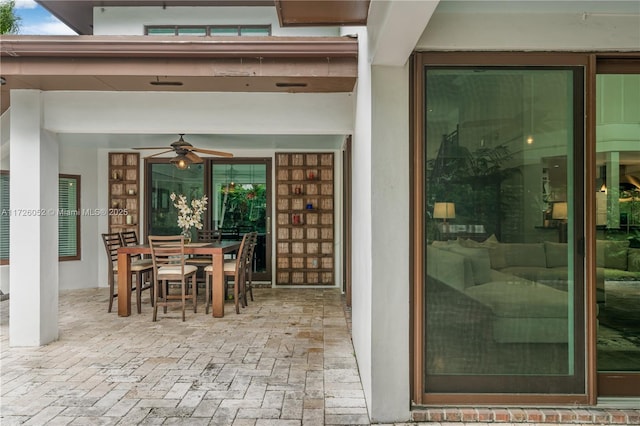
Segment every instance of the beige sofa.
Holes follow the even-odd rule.
[[[458,244],[437,247],[432,245],[427,247],[427,278],[430,282],[429,286],[446,285],[458,295],[450,297],[447,303],[456,304],[470,300],[482,306],[491,316],[490,334],[494,341],[501,343],[566,343],[568,338],[568,292],[497,270],[492,268],[488,249],[464,247]],[[475,319],[469,318],[470,323]]]
[[[563,290],[567,290],[567,281],[568,255],[567,244],[546,241],[542,243],[505,243],[495,244],[490,252],[492,267],[500,271],[547,284]],[[597,272],[599,281],[610,280],[640,279],[640,249],[630,248],[628,241],[597,240],[596,245],[598,264]]]
[[[499,243],[493,236],[483,242],[464,240],[436,242],[427,247],[427,278],[450,287],[460,294],[490,311],[493,339],[498,342],[566,342],[568,334],[568,282],[569,254],[566,243],[545,242],[537,243]],[[606,279],[640,279],[640,249],[629,248],[627,241],[597,240],[596,245],[599,264],[597,270],[597,303],[604,303],[606,297],[604,283]]]

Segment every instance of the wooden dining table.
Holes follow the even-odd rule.
[[[192,255],[190,254],[208,255],[212,256],[213,275],[212,280],[212,315],[215,317],[223,317],[225,300],[224,295],[224,255],[238,250],[242,241],[235,241],[223,240],[219,242],[202,243],[191,243],[185,244],[184,248],[185,254]],[[151,255],[151,246],[146,244],[119,247],[118,252],[118,316],[130,316],[131,312],[131,290],[132,286],[131,263],[131,255]]]

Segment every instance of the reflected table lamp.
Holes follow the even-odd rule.
[[[559,242],[566,243],[568,239],[567,232],[568,206],[567,202],[557,202],[553,204],[552,211],[552,219],[558,221],[559,237]]]
[[[455,219],[455,204],[450,202],[436,202],[434,206],[433,217],[436,219],[443,219],[442,228],[442,232],[448,232],[447,219]]]

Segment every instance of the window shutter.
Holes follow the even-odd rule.
[[[4,174],[0,174],[0,260],[4,261],[9,259],[9,251],[10,243],[9,239],[10,229],[10,203],[9,180],[9,174]]]
[[[78,179],[71,177],[61,177],[59,179],[59,208],[58,221],[59,243],[59,258],[79,256],[77,243],[79,215],[78,196],[77,190],[78,186]]]

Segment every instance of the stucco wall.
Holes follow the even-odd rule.
[[[532,1],[506,2],[502,1],[485,2],[441,1],[416,46],[417,50],[550,50],[558,51],[627,50],[640,50],[640,4],[636,2],[608,2],[558,1],[553,3]]]
[[[284,93],[237,93],[225,92],[203,93],[135,92],[45,92],[46,112],[43,127],[58,133],[167,133],[214,134],[313,135],[327,135],[350,134],[353,128],[353,96],[347,93],[294,94]]]

